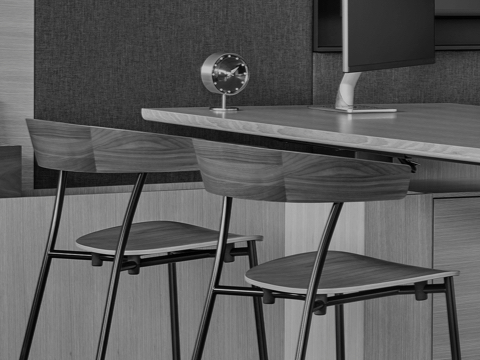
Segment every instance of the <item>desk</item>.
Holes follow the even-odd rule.
[[[341,114],[312,110],[305,106],[245,107],[236,113],[214,113],[205,108],[143,109],[142,114],[146,120],[229,132],[263,136],[357,151],[365,151],[396,156],[411,156],[425,158],[429,161],[448,161],[455,165],[462,163],[480,165],[480,107],[455,104],[395,104],[398,114]],[[364,250],[365,254],[423,266],[459,263],[458,253],[449,256],[453,235],[456,248],[464,247],[468,253],[480,252],[480,243],[458,232],[457,223],[450,225],[441,219],[453,219],[448,211],[450,207],[444,200],[438,208],[438,216],[434,216],[435,210],[435,199],[430,195],[417,195],[408,197],[404,202],[391,204],[380,203],[364,208],[355,208],[345,226],[346,230],[353,227],[361,242],[368,237]],[[364,329],[365,339],[355,338],[347,341],[355,348],[348,353],[349,359],[362,359],[377,360],[400,360],[443,358],[441,344],[449,342],[435,329],[446,328],[444,324],[439,325],[431,314],[431,302],[418,303],[413,319],[405,320],[404,313],[412,314],[411,304],[383,299],[382,302],[365,302],[365,320],[356,314],[362,323],[356,334]],[[480,319],[477,307],[479,291],[466,294],[457,281],[457,293],[463,298],[471,298],[459,303],[462,350],[472,358],[480,358],[480,346],[477,339],[480,331]],[[296,204],[286,208],[286,213],[295,216],[310,225],[318,221],[321,210],[307,211]],[[307,229],[286,223],[285,254],[301,249],[297,241],[297,249],[289,247],[297,238],[290,230],[303,231],[302,237],[314,236]],[[312,334],[317,339],[318,351],[325,352],[329,341]],[[288,343],[291,336],[296,340],[295,334],[285,328],[285,352],[288,358]],[[432,246],[437,232],[445,250],[438,251]],[[471,278],[479,279],[480,269],[476,268],[463,271]],[[469,170],[468,175],[473,183],[480,177],[478,170]],[[469,222],[469,232],[478,230],[477,219]],[[396,219],[393,228],[383,224],[385,218]],[[296,309],[286,307],[286,318]],[[441,311],[441,304],[435,304],[433,312]],[[435,176],[445,176],[444,171],[432,172]],[[463,325],[466,330],[462,333],[462,321],[466,319],[471,322]],[[390,243],[385,238],[384,233],[389,233]],[[429,342],[425,334],[433,334]],[[464,288],[475,289],[470,283]],[[475,214],[480,214],[479,205]]]
[[[204,108],[142,109],[143,119],[159,122],[231,132],[270,137],[356,150],[371,151],[382,153],[407,155],[462,162],[480,163],[480,107],[471,105],[449,104],[396,104],[384,106],[397,108],[399,112],[390,114],[342,114],[310,109],[306,106],[243,107],[237,112],[216,113]]]

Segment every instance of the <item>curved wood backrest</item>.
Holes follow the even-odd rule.
[[[42,167],[52,169],[77,172],[102,173],[130,173],[184,171],[198,170],[196,158],[191,139],[145,132],[71,124],[31,119],[27,119],[27,124],[38,164]]]
[[[347,202],[401,199],[406,195],[409,184],[411,168],[406,165],[314,154],[310,154],[237,145],[193,139],[199,167],[206,190],[216,194],[237,198],[283,202]]]

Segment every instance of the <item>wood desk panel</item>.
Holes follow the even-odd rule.
[[[356,150],[373,151],[383,153],[408,155],[462,162],[480,163],[480,107],[471,105],[451,104],[392,104],[383,107],[396,107],[399,112],[391,114],[343,114],[310,109],[306,106],[286,106],[242,107],[240,111],[224,113],[214,112],[204,108],[142,109],[144,119],[159,122],[245,134],[256,135]]]

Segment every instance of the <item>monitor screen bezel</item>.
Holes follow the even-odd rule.
[[[452,51],[475,50],[480,50],[480,17],[473,14],[466,16],[453,16],[446,13],[436,16],[435,21],[436,34],[435,45],[435,51],[441,51],[445,50]],[[333,53],[342,51],[341,24],[341,17],[340,8],[341,0],[313,0],[313,18],[312,23],[313,27],[312,46],[312,51],[318,53]]]
[[[435,63],[435,48],[434,11],[434,0],[421,0],[424,1],[432,1],[431,8],[432,15],[431,20],[431,34],[425,33],[427,37],[431,37],[431,49],[425,50],[430,52],[429,56],[411,58],[407,59],[401,59],[394,61],[384,61],[374,62],[374,57],[372,60],[362,64],[351,64],[350,54],[349,51],[351,48],[349,45],[349,27],[352,23],[349,19],[350,14],[349,9],[349,3],[352,1],[359,1],[357,0],[341,0],[342,4],[341,13],[342,11],[342,28],[343,72],[347,73],[354,72],[360,72],[412,66],[431,64]]]

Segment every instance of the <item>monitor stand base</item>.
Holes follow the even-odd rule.
[[[349,108],[336,108],[335,105],[314,105],[309,107],[310,109],[342,113],[350,114],[361,113],[393,113],[397,112],[397,109],[382,108],[374,106],[366,105],[355,105]]]
[[[351,114],[354,113],[379,113],[385,112],[389,113],[398,111],[395,109],[387,109],[365,105],[354,105],[354,93],[355,87],[359,78],[362,73],[360,72],[355,72],[351,73],[344,73],[337,94],[335,106],[311,106],[308,108],[320,110],[332,111]]]

